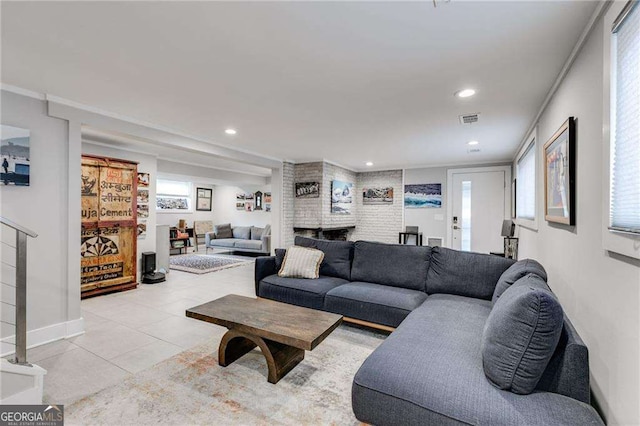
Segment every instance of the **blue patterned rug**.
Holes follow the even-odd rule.
[[[233,267],[249,264],[254,261],[244,258],[221,255],[190,254],[170,256],[170,269],[178,270],[198,274],[203,274]]]

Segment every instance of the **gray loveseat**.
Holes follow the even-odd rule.
[[[590,404],[588,353],[586,347],[566,316],[559,343],[533,393],[522,395],[499,389],[490,383],[483,371],[482,346],[483,330],[493,306],[496,285],[507,269],[538,276],[545,287],[546,272],[534,261],[521,261],[513,268],[514,261],[490,255],[461,252],[439,247],[422,247],[364,242],[335,242],[296,237],[296,245],[318,248],[325,253],[318,280],[308,280],[277,277],[277,271],[284,251],[277,250],[278,257],[257,258],[255,274],[257,296],[283,302],[342,314],[346,318],[398,328],[366,359],[354,378],[352,392],[353,411],[360,421],[376,425],[447,425],[451,424],[496,425],[575,425],[603,424],[600,418]]]
[[[231,251],[265,254],[269,254],[271,250],[270,246],[271,234],[271,226],[267,224],[264,228],[260,228],[252,226],[239,226],[233,227],[229,224],[215,225],[214,231],[205,234],[205,241],[206,251],[211,248],[225,249]]]

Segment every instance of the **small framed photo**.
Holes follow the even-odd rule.
[[[571,226],[575,225],[575,177],[576,173],[575,156],[576,145],[575,134],[575,121],[573,117],[569,117],[544,146],[545,170],[545,220]]]
[[[212,189],[208,188],[197,188],[196,207],[196,211],[212,211]]]

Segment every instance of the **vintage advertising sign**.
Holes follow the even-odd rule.
[[[137,270],[136,261],[137,224],[136,195],[138,176],[136,164],[120,160],[87,156],[83,156],[81,188],[82,203],[81,258],[81,287],[83,297],[98,294],[103,292],[136,287]]]
[[[88,287],[99,287],[109,284],[131,281],[133,275],[131,258],[133,254],[133,246],[128,242],[132,240],[133,231],[132,227],[115,226],[111,227],[82,228],[81,245],[81,283],[84,290]]]
[[[100,201],[99,220],[104,221],[122,221],[135,220],[132,203],[133,197],[133,178],[138,175],[131,170],[118,168],[106,167],[100,167]]]
[[[82,170],[81,179],[81,199],[82,207],[81,216],[83,224],[90,223],[97,221],[99,216],[99,188],[100,168],[96,166],[83,164],[81,170]]]

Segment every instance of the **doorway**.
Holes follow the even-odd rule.
[[[511,195],[510,187],[511,177],[511,166],[498,166],[467,169],[452,169],[448,171],[448,220],[447,218],[450,247],[457,250],[486,253],[503,251],[503,239],[501,235],[502,221],[510,217]]]

